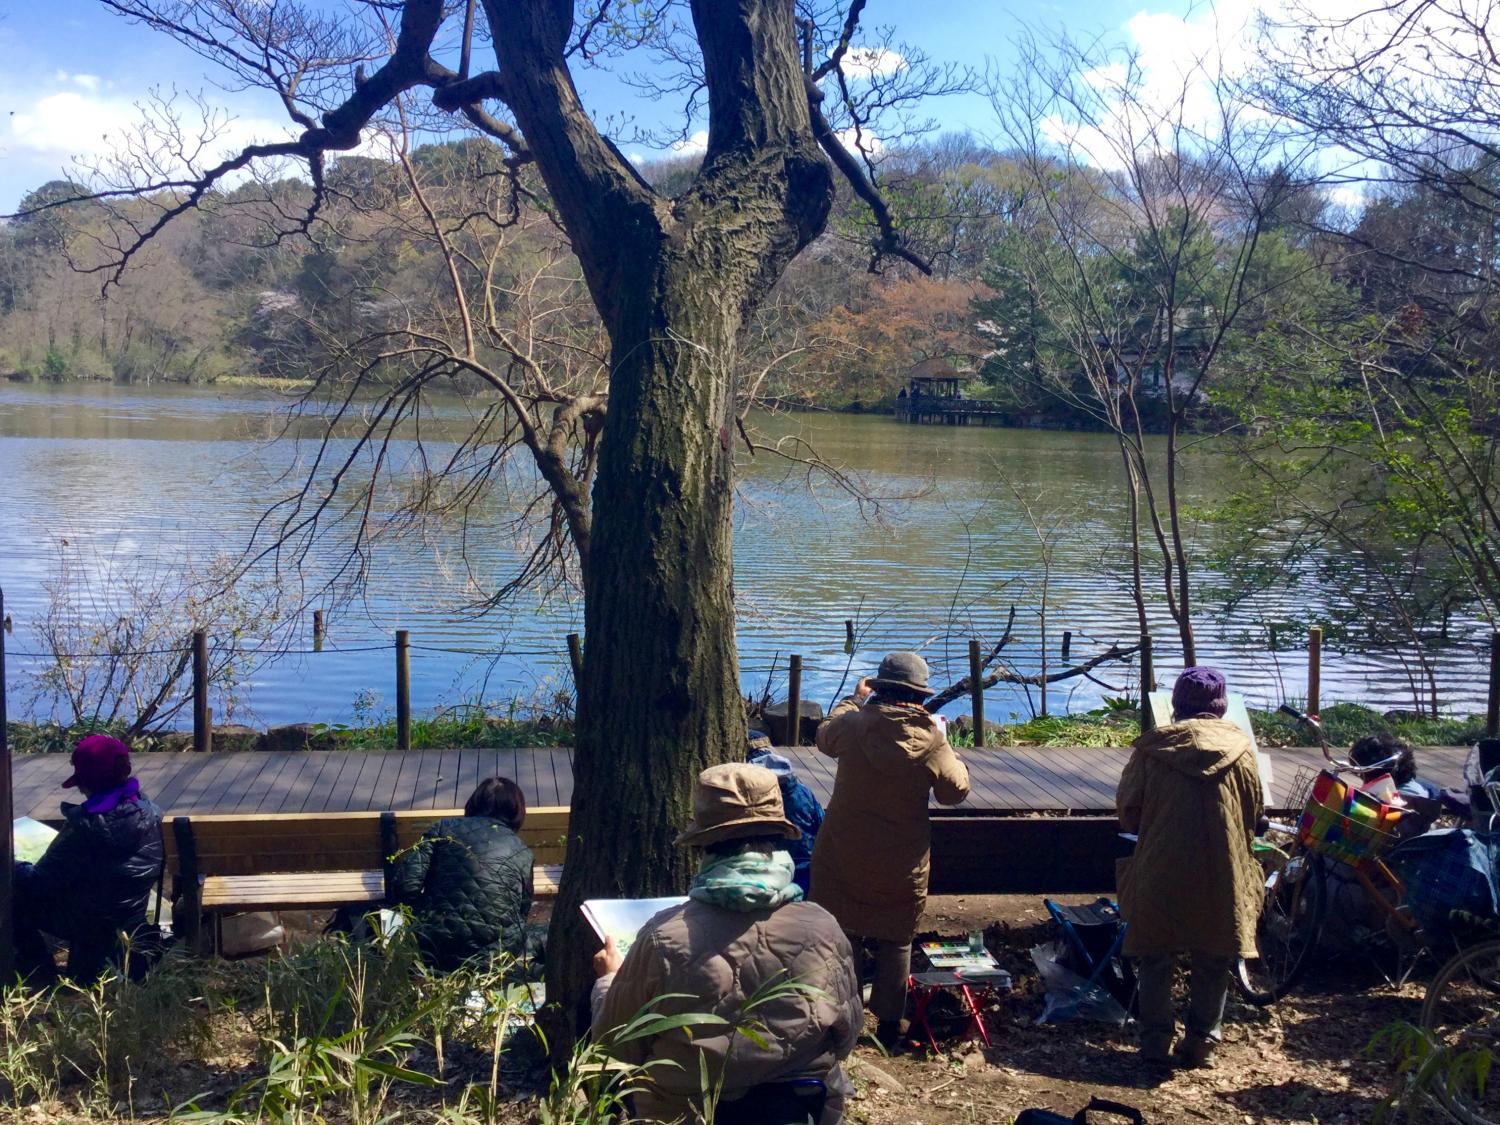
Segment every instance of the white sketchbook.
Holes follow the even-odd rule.
[[[625,954],[643,926],[656,914],[686,902],[688,898],[680,896],[648,899],[598,899],[585,901],[580,908],[584,916],[601,940],[613,938],[621,954]]]

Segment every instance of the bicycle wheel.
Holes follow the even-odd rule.
[[[1474,945],[1456,955],[1441,968],[1428,987],[1421,1014],[1421,1027],[1445,1053],[1433,1076],[1432,1093],[1452,1116],[1466,1125],[1500,1125],[1500,1070],[1489,1074],[1489,1064],[1500,1051],[1500,942],[1499,938]]]
[[[1326,906],[1326,874],[1321,863],[1308,853],[1299,853],[1267,872],[1262,910],[1257,926],[1258,958],[1239,958],[1235,979],[1238,990],[1249,1003],[1263,1007],[1284,997],[1302,976],[1317,945]]]

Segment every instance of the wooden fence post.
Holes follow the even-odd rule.
[[[980,644],[978,638],[970,638],[969,643],[969,652],[971,707],[974,735],[974,747],[983,748],[985,744],[984,692]]]
[[[12,766],[8,737],[8,717],[6,696],[5,625],[4,594],[0,588],[0,818],[4,826],[3,869],[0,873],[0,981],[9,986],[14,980],[13,882],[14,859]]]
[[[212,745],[211,718],[208,695],[209,686],[208,641],[206,630],[195,630],[192,636],[193,714],[193,748],[195,752],[208,752]]]
[[[1309,628],[1307,657],[1308,667],[1308,675],[1306,709],[1309,714],[1315,717],[1320,714],[1321,706],[1320,700],[1321,692],[1321,658],[1323,631],[1318,625]]]
[[[1156,725],[1149,698],[1150,693],[1155,690],[1154,668],[1151,638],[1149,634],[1141,634],[1139,644],[1140,657],[1141,725],[1143,731],[1151,730]]]
[[[576,633],[571,633],[566,635],[566,640],[572,673],[575,683],[575,691],[581,689],[581,679],[583,671],[583,653],[580,635]]]
[[[1490,649],[1490,667],[1486,729],[1489,737],[1500,737],[1500,630],[1492,633]],[[0,701],[0,708],[3,708],[3,701]]]
[[[396,653],[396,702],[397,748],[404,751],[411,750],[410,668],[409,630],[397,630],[395,647]]]
[[[325,629],[324,624],[324,615],[322,610],[313,610],[313,639],[314,653],[323,651]]]
[[[1072,630],[1064,630],[1062,635],[1061,658],[1064,662],[1068,661],[1070,654],[1072,635]]]
[[[844,623],[845,627],[845,641],[844,650],[846,654],[852,655],[855,650],[856,640],[854,627],[854,623],[852,619],[846,619]]]
[[[789,679],[787,709],[787,745],[792,746],[800,746],[800,712],[801,694],[802,656],[794,654],[789,657]]]

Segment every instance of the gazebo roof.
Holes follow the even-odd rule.
[[[933,357],[922,361],[914,365],[908,372],[908,380],[914,382],[963,381],[972,381],[973,375],[959,372],[951,368],[943,358]]]

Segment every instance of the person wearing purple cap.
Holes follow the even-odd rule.
[[[1260,871],[1250,847],[1262,808],[1262,792],[1252,740],[1238,725],[1224,719],[1228,697],[1224,677],[1212,668],[1194,667],[1182,672],[1172,692],[1173,722],[1145,733],[1136,742],[1117,789],[1117,810],[1123,828],[1139,837],[1133,856],[1117,865],[1118,900],[1126,925],[1124,953],[1137,959],[1142,1058],[1154,1072],[1171,1066],[1208,1067],[1219,1039],[1231,970],[1238,956],[1256,957],[1255,933],[1262,897]],[[1177,955],[1189,956],[1191,969],[1185,1037],[1172,1053],[1176,1024],[1171,991]]]
[[[160,877],[164,860],[160,810],[141,793],[139,781],[131,776],[130,750],[122,741],[100,733],[80,739],[72,754],[73,770],[62,787],[79,789],[85,800],[61,805],[65,824],[36,864],[18,863],[15,870],[15,936],[18,969],[26,979],[43,984],[56,974],[43,932],[64,940],[69,946],[67,973],[75,981],[91,982],[120,951],[120,932],[132,935],[145,929],[147,899]]]

